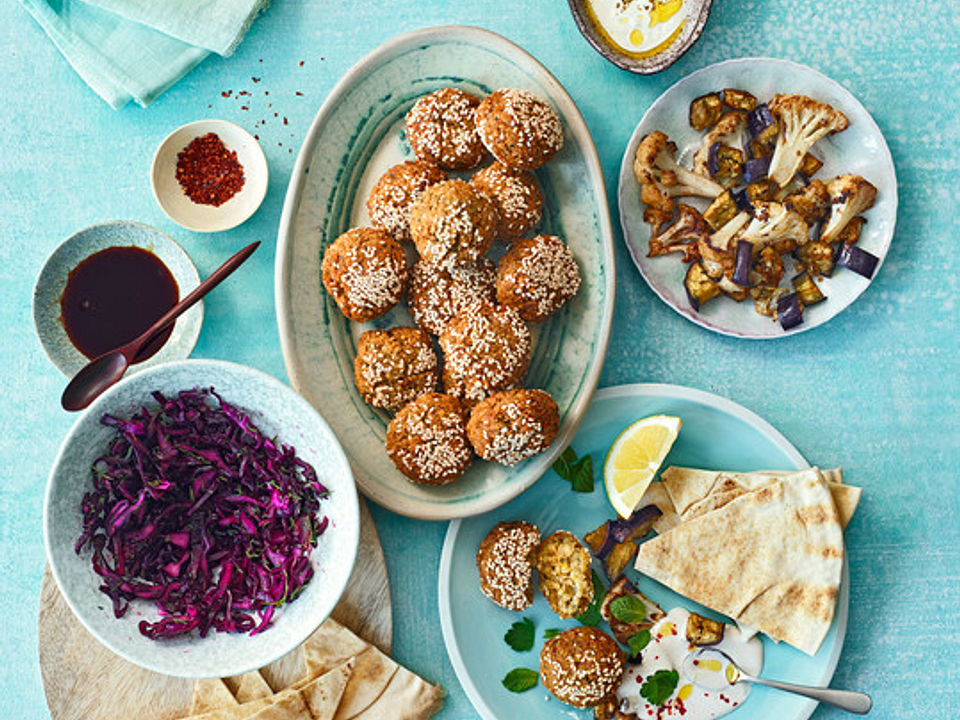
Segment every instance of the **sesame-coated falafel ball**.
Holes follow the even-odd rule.
[[[386,439],[386,452],[400,471],[416,484],[440,485],[454,482],[469,466],[473,456],[465,431],[465,412],[460,402],[454,397],[438,393],[427,393],[404,406],[389,422]]]
[[[578,708],[594,707],[619,686],[625,667],[624,653],[613,638],[595,627],[584,626],[571,629],[557,635],[545,644],[540,654],[540,676],[545,687],[561,701]]]
[[[533,238],[524,238],[516,240],[500,260],[497,276],[497,299],[503,305],[515,308],[527,322],[541,322],[557,311],[578,292],[581,282],[578,266],[571,250],[560,238],[554,235],[539,235]]]
[[[407,277],[406,257],[402,247],[383,230],[363,227],[350,230],[338,237],[325,251],[322,264],[322,282],[346,318],[360,322],[366,322],[381,316],[391,309],[403,296]]]
[[[469,304],[478,300],[496,301],[496,265],[486,257],[480,257],[476,264],[447,269],[420,260],[414,265],[409,286],[407,301],[413,319],[421,327],[433,335],[439,335],[448,321]]]
[[[430,186],[410,208],[410,232],[419,254],[425,261],[446,268],[473,264],[489,249],[496,238],[499,228],[499,218],[493,204],[474,190],[469,184],[461,180],[451,180]]]
[[[367,202],[372,225],[387,231],[398,242],[410,241],[409,222],[410,208],[429,186],[445,181],[448,177],[439,167],[427,161],[406,161],[388,169],[380,178],[372,190]]]
[[[533,601],[533,569],[540,540],[540,532],[536,525],[525,521],[499,522],[487,535],[479,546],[476,559],[482,593],[504,609],[519,611],[531,605]]]
[[[543,214],[544,197],[536,177],[530,172],[514,170],[499,162],[495,162],[472,176],[470,182],[478,191],[494,203],[500,218],[500,239],[510,241],[526,233],[539,223]]]
[[[559,427],[559,415],[556,403],[548,393],[535,389],[517,389],[497,392],[476,405],[472,411],[467,426],[467,434],[476,453],[483,459],[511,466],[542,452],[553,442]]]
[[[476,109],[480,103],[480,98],[463,90],[448,87],[439,89],[419,99],[406,115],[406,132],[408,140],[419,158],[435,163],[444,169],[459,170],[472,168],[479,164],[485,155],[486,151],[476,131]]]
[[[365,401],[375,407],[395,411],[424,393],[435,391],[439,378],[438,361],[430,339],[426,332],[419,328],[409,327],[396,327],[386,330],[376,329],[362,333],[357,344],[357,353],[354,364],[354,376],[356,387]]]
[[[483,100],[477,109],[476,122],[480,138],[496,159],[508,166],[520,170],[533,170],[547,163],[562,147],[564,138],[562,124],[556,112],[544,101],[528,91],[519,89],[502,89],[493,93]]]

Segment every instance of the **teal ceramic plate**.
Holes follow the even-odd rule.
[[[65,438],[50,474],[44,502],[44,530],[47,556],[58,587],[74,614],[97,640],[128,661],[155,672],[182,677],[225,677],[257,669],[296,648],[327,618],[343,592],[353,568],[359,540],[359,505],[348,462],[331,430],[311,405],[287,386],[263,372],[237,364],[213,360],[189,360],[158,365],[128,377],[102,394],[77,420]],[[89,487],[92,462],[102,453],[115,431],[99,422],[104,413],[128,416],[150,400],[150,393],[156,389],[168,395],[198,386],[212,387],[228,401],[247,411],[253,421],[269,437],[276,437],[294,447],[300,457],[314,466],[320,480],[331,492],[320,509],[331,521],[310,558],[316,574],[295,601],[283,607],[270,629],[256,635],[210,632],[204,639],[195,635],[160,641],[148,639],[136,628],[142,619],[157,619],[156,608],[144,601],[134,601],[123,618],[115,619],[109,598],[98,590],[101,580],[91,568],[91,550],[76,555],[74,545],[81,532],[81,499]]]
[[[672,464],[743,471],[774,468],[801,468],[809,465],[785,437],[752,412],[718,396],[676,385],[622,385],[598,391],[572,444],[579,454],[592,454],[598,477],[593,494],[572,493],[568,484],[551,471],[529,491],[493,512],[450,524],[442,550],[439,585],[439,609],[444,640],[455,671],[473,705],[484,720],[577,718],[587,720],[593,712],[576,710],[555,699],[541,685],[520,695],[504,689],[500,680],[514,667],[537,669],[543,629],[576,627],[576,620],[559,620],[539,593],[532,607],[518,614],[498,607],[481,594],[475,560],[480,541],[498,521],[528,520],[537,524],[545,536],[557,529],[566,529],[581,537],[617,513],[610,507],[603,489],[600,469],[606,452],[620,431],[636,419],[661,412],[682,417],[684,425],[664,465]],[[849,581],[845,564],[834,623],[818,653],[813,657],[763,636],[765,658],[763,676],[800,683],[826,686],[832,677],[843,645],[848,613]],[[728,717],[737,720],[806,720],[817,705],[814,701],[755,686],[746,702]],[[720,617],[632,570],[627,571],[640,590],[667,609],[680,605],[714,617]],[[502,639],[512,623],[526,615],[536,623],[537,639],[532,651],[517,654]]]
[[[59,370],[70,378],[90,361],[72,344],[61,322],[61,300],[70,272],[82,261],[91,255],[107,248],[116,246],[141,248],[155,254],[168,268],[176,281],[181,299],[200,283],[198,272],[187,252],[165,233],[143,223],[119,220],[100,223],[80,230],[61,243],[46,261],[36,280],[33,299],[33,314],[36,331],[46,353]],[[165,362],[187,358],[193,350],[199,336],[203,319],[203,305],[202,300],[178,319],[168,340],[155,354],[143,362],[132,365],[128,372],[133,372]]]
[[[540,477],[574,433],[596,385],[606,349],[613,306],[615,280],[612,235],[601,168],[592,139],[574,103],[554,77],[531,56],[501,36],[471,27],[440,27],[396,37],[361,60],[332,91],[317,116],[301,149],[288,191],[279,233],[275,283],[278,323],[286,366],[292,385],[325,414],[349,455],[360,490],[377,502],[401,514],[427,519],[447,519],[485,512],[515,497]],[[413,323],[402,307],[368,325],[347,322],[320,284],[320,264],[324,250],[342,231],[369,221],[364,205],[371,187],[388,167],[413,154],[401,133],[404,116],[418,97],[449,84],[482,94],[501,87],[525,87],[551,102],[565,125],[565,146],[555,159],[537,173],[547,200],[541,230],[561,235],[574,251],[584,280],[579,293],[561,312],[534,330],[536,343],[526,385],[545,389],[556,398],[562,418],[558,439],[547,452],[511,469],[478,461],[456,483],[438,488],[415,486],[396,470],[383,450],[388,416],[365,405],[352,380],[356,338],[366,329]]]
[[[800,93],[829,104],[845,113],[851,122],[845,131],[825,137],[816,143],[811,152],[825,163],[816,176],[825,181],[842,173],[860,174],[878,187],[875,205],[863,214],[867,221],[857,244],[880,258],[874,277],[879,273],[894,233],[898,201],[896,173],[891,155],[881,131],[865,107],[841,84],[805,65],[774,58],[742,58],[716,63],[686,76],[664,92],[645,113],[625,149],[619,180],[619,206],[624,238],[635,264],[652,290],[675,311],[698,325],[725,335],[757,339],[779,338],[809,330],[830,320],[857,299],[872,281],[841,267],[830,277],[817,282],[828,299],[805,309],[804,322],[787,331],[771,319],[755,312],[752,301],[737,302],[721,297],[704,305],[701,313],[691,309],[683,284],[686,267],[676,254],[648,258],[650,227],[644,222],[640,191],[632,169],[637,146],[645,135],[659,128],[678,144],[677,158],[688,165],[704,134],[691,128],[688,119],[690,101],[704,94],[731,87],[747,90],[765,102],[778,93]],[[795,273],[787,257],[784,287]],[[681,200],[705,210],[706,204],[697,199],[685,198]]]

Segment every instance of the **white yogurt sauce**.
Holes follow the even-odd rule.
[[[641,663],[629,665],[617,691],[621,712],[634,713],[642,720],[661,720],[681,717],[685,720],[709,720],[725,715],[738,707],[748,698],[749,683],[732,684],[736,679],[735,669],[728,661],[715,659],[718,655],[707,653],[708,657],[697,661],[696,668],[698,685],[684,675],[683,665],[685,657],[700,650],[687,641],[685,632],[689,611],[682,608],[674,608],[651,629],[651,640],[641,654]],[[763,663],[763,648],[759,638],[745,636],[733,625],[725,625],[723,641],[708,647],[726,652],[747,674],[759,675]],[[661,706],[653,705],[640,695],[640,689],[645,679],[660,669],[677,671],[681,678],[669,699]],[[718,690],[706,689],[709,687],[723,688]]]
[[[619,49],[637,57],[648,57],[663,51],[677,38],[688,15],[689,0],[587,0],[587,7],[592,18],[608,41]]]

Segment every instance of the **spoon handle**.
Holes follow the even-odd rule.
[[[172,322],[235,271],[260,245],[260,241],[256,241],[237,252],[212,273],[190,293],[156,321],[153,325],[137,338],[129,343],[128,347],[142,347],[160,333]]]
[[[869,695],[860,692],[808,686],[782,682],[768,679],[743,675],[742,679],[758,684],[801,695],[832,705],[849,712],[862,715],[868,713],[872,707],[872,700]]]

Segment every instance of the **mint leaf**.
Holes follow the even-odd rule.
[[[577,462],[572,468],[572,477],[570,478],[572,489],[577,492],[586,493],[592,492],[594,488],[594,476],[592,458],[590,455],[586,455]]]
[[[561,633],[561,629],[557,628],[549,628],[543,631],[543,638],[546,640],[552,639]]]
[[[635,658],[649,643],[651,639],[651,634],[649,630],[645,629],[635,634],[629,638],[627,644],[630,651],[631,657]]]
[[[562,478],[569,481],[572,476],[572,467],[577,461],[577,455],[571,446],[568,446],[554,463],[553,466],[554,471]]]
[[[519,652],[529,651],[533,646],[535,638],[535,630],[534,623],[528,618],[525,618],[512,624],[510,628],[504,636],[504,640],[514,651]]]
[[[576,618],[581,624],[593,627],[599,624],[602,618],[600,612],[600,608],[606,589],[602,581],[596,571],[592,569],[592,581],[594,589],[594,596],[587,610]]]
[[[538,672],[527,668],[515,668],[509,672],[501,681],[504,687],[511,692],[518,693],[526,691],[534,687],[538,684]]]
[[[647,608],[643,601],[634,595],[625,595],[612,601],[610,605],[610,611],[614,618],[622,622],[632,624],[641,622],[646,618]]]
[[[676,687],[679,681],[679,673],[675,670],[669,670],[661,669],[646,678],[640,689],[640,695],[656,706],[662,706],[672,694]]]

